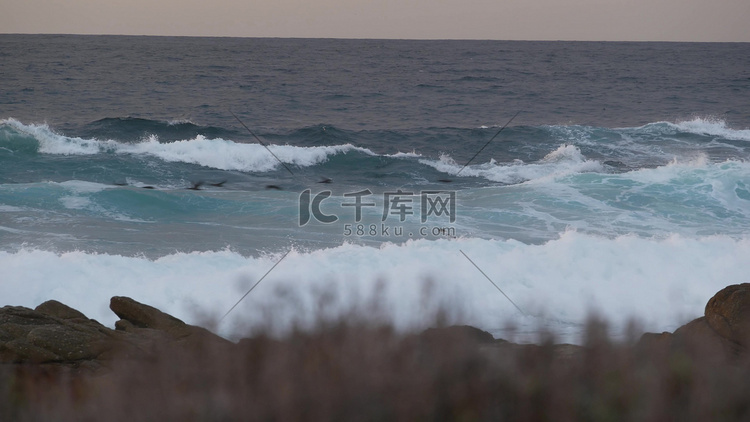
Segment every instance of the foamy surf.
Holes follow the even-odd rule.
[[[507,184],[514,184],[537,180],[544,180],[577,173],[603,171],[603,165],[595,160],[590,160],[585,158],[577,146],[564,144],[550,152],[539,162],[531,163],[526,163],[521,160],[517,160],[512,163],[498,163],[493,160],[482,164],[474,164],[467,166],[460,165],[451,157],[445,154],[441,155],[439,160],[431,160],[423,159],[419,162],[448,174],[455,175],[481,177],[491,181]]]
[[[702,314],[707,298],[726,285],[745,281],[750,267],[750,238],[734,239],[723,236],[691,238],[676,235],[654,240],[625,235],[614,239],[569,232],[557,239],[540,245],[529,245],[514,241],[467,239],[430,241],[419,240],[400,245],[386,244],[378,248],[346,244],[334,248],[308,251],[293,250],[261,284],[218,327],[224,335],[232,335],[236,330],[270,323],[279,332],[286,332],[294,325],[314,322],[316,317],[342,315],[354,308],[366,311],[374,297],[379,298],[384,315],[402,329],[420,327],[433,322],[434,312],[441,307],[457,323],[469,323],[491,331],[501,330],[507,323],[544,326],[583,324],[588,316],[596,313],[621,328],[631,318],[637,318],[651,331],[669,330]],[[229,251],[179,253],[156,259],[78,252],[61,253],[25,249],[14,252],[0,252],[0,265],[5,269],[0,294],[9,303],[31,307],[48,299],[60,300],[111,327],[116,318],[105,306],[110,296],[125,295],[157,307],[191,323],[201,323],[204,317],[220,318],[281,256],[281,252],[252,258]],[[527,314],[523,317],[460,252],[464,252]],[[334,300],[320,302],[325,292],[333,292]]]
[[[702,135],[706,135],[719,137],[732,140],[750,141],[750,129],[734,129],[730,128],[725,120],[714,118],[700,118],[698,117],[690,120],[680,121],[676,123],[667,123],[678,131],[682,131]]]
[[[142,154],[155,156],[169,162],[184,162],[224,170],[231,170],[261,172],[269,171],[279,167],[279,160],[284,163],[291,164],[302,167],[307,167],[322,163],[331,156],[352,151],[357,151],[373,155],[371,151],[355,147],[350,144],[330,146],[299,147],[286,145],[270,145],[267,150],[264,146],[257,144],[243,144],[221,139],[208,139],[200,136],[195,139],[165,143],[161,143],[154,137],[136,144],[118,146],[117,151],[123,153]]]
[[[167,162],[183,162],[223,170],[233,170],[251,172],[264,172],[274,170],[280,166],[279,160],[284,163],[304,167],[312,166],[324,162],[331,156],[354,151],[369,155],[375,155],[372,151],[349,144],[326,146],[301,147],[288,145],[271,145],[267,148],[259,144],[239,143],[223,139],[209,139],[199,135],[192,139],[161,143],[154,135],[135,143],[125,143],[112,140],[85,139],[60,135],[51,130],[47,125],[23,124],[13,119],[0,120],[0,125],[6,125],[13,128],[19,132],[30,136],[38,142],[38,152],[44,154],[67,155],[90,155],[107,153],[141,155],[157,157]]]

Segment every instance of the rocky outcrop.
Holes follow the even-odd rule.
[[[101,368],[116,357],[136,358],[147,356],[154,351],[173,346],[182,348],[199,346],[227,347],[233,344],[203,328],[189,325],[152,307],[126,297],[113,297],[109,306],[121,319],[117,321],[115,330],[106,327],[76,310],[56,301],[48,301],[33,309],[15,306],[0,307],[0,363],[62,364],[77,367]]]
[[[650,350],[661,349],[688,348],[699,353],[705,358],[730,359],[742,356],[747,356],[750,351],[750,283],[729,286],[716,293],[707,303],[703,317],[698,318],[679,328],[673,333],[645,333],[641,338],[639,346]]]
[[[95,321],[87,318],[81,313],[58,302],[50,301],[43,304],[34,310],[22,307],[7,306],[0,309],[0,362],[29,362],[34,363],[57,362],[75,362],[95,359],[115,345],[117,334]]]
[[[39,312],[46,315],[67,320],[76,320],[78,321],[87,320],[86,316],[81,312],[59,302],[55,300],[49,300],[36,307],[35,311]]]
[[[132,334],[136,336],[153,339],[158,338],[167,342],[173,342],[182,346],[197,346],[205,344],[209,344],[215,347],[227,347],[234,344],[204,328],[187,324],[180,320],[153,307],[138,302],[130,298],[115,296],[110,301],[110,309],[121,319],[115,323],[116,330]]]
[[[242,349],[253,342],[248,340],[238,346],[204,328],[190,325],[153,307],[138,302],[130,298],[117,296],[111,299],[110,308],[119,317],[114,330],[106,327],[76,310],[54,300],[47,301],[33,309],[15,306],[0,307],[0,363],[26,363],[60,365],[98,369],[109,366],[115,358],[138,359],[153,356],[157,353],[185,351],[214,353],[233,348]],[[723,360],[750,356],[750,284],[740,284],[726,287],[709,300],[704,315],[677,329],[674,333],[644,333],[638,344],[639,349],[649,354],[671,352],[678,349],[696,351],[702,358]],[[529,353],[534,352],[536,345],[519,345],[495,338],[489,333],[470,326],[454,326],[427,330],[413,337],[419,348],[429,350],[455,346],[477,348],[492,356],[509,349],[522,348]],[[552,349],[556,357],[567,358],[578,356],[582,346],[556,345]]]
[[[744,284],[731,285],[721,290],[708,301],[705,310],[705,317],[708,324],[717,334],[726,339],[737,344],[741,349],[748,350],[750,347],[750,283],[742,283]]]

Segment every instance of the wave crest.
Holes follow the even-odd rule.
[[[726,121],[716,118],[695,118],[691,120],[682,121],[670,125],[680,131],[692,133],[700,135],[717,136],[731,140],[750,141],[750,129],[739,130],[729,128]]]
[[[466,176],[482,177],[490,181],[508,184],[514,184],[537,180],[561,177],[572,174],[588,172],[603,171],[603,165],[597,161],[586,159],[578,147],[568,144],[564,144],[549,153],[541,160],[535,163],[525,163],[521,159],[508,164],[499,164],[493,159],[486,163],[468,166],[462,170],[463,166],[457,164],[453,158],[445,154],[441,155],[439,160],[421,160],[418,162],[432,167],[440,171],[453,175],[460,174]]]
[[[192,139],[167,142],[160,142],[157,136],[153,135],[139,142],[131,143],[108,140],[88,139],[64,136],[56,133],[45,124],[23,124],[12,118],[0,122],[19,133],[29,135],[38,142],[37,152],[46,154],[65,155],[91,155],[103,153],[144,155],[156,157],[168,162],[184,162],[224,170],[234,170],[250,172],[262,172],[274,170],[279,164],[274,155],[286,164],[291,164],[303,167],[312,166],[324,162],[331,156],[354,151],[369,155],[375,155],[371,150],[354,146],[350,144],[302,147],[287,145],[270,145],[269,149],[273,155],[263,146],[259,144],[239,143],[219,138],[210,139],[200,135]]]

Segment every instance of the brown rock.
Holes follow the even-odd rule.
[[[0,344],[0,362],[21,363],[38,363],[57,362],[61,360],[60,356],[42,347],[31,344],[24,339],[17,339],[6,342]]]
[[[705,317],[700,317],[677,329],[674,333],[664,332],[659,334],[655,333],[644,333],[636,346],[638,351],[654,356],[665,353],[669,354],[679,351],[701,359],[722,360],[735,356],[737,352],[737,345],[731,341],[721,336],[710,327]]]
[[[103,362],[119,357],[140,359],[168,349],[203,350],[210,351],[235,345],[203,328],[189,325],[157,309],[124,297],[114,297],[111,302],[111,307],[122,319],[116,323],[117,330],[112,330],[91,319],[86,318],[84,314],[57,301],[47,301],[33,310],[25,307],[6,306],[0,309],[0,363],[34,363],[73,366],[77,368],[101,368]]]
[[[64,319],[87,319],[85,315],[79,311],[61,303],[55,300],[50,300],[41,304],[35,308],[35,311],[46,315]]]
[[[0,326],[10,326],[12,325],[20,327],[17,329],[23,329],[22,326],[32,326],[48,324],[54,324],[58,323],[59,319],[35,311],[28,308],[17,306],[6,306],[0,309]]]
[[[93,320],[86,319],[83,314],[56,301],[49,301],[39,306],[37,311],[22,307],[7,306],[0,309],[0,362],[25,362],[36,363],[59,362],[73,362],[94,359],[104,351],[113,347],[112,331]]]
[[[750,345],[750,282],[726,287],[714,295],[708,302],[705,309],[705,317],[708,324],[719,335],[736,343],[746,350]]]
[[[673,340],[677,346],[687,347],[691,351],[699,354],[704,358],[714,358],[721,359],[730,357],[738,352],[737,345],[728,339],[718,334],[708,323],[706,317],[700,317],[681,327],[676,330],[673,335]]]
[[[463,326],[453,326],[438,328],[430,328],[423,331],[419,336],[426,340],[465,341],[477,343],[492,343],[496,341],[490,333],[474,327],[466,325]]]
[[[68,361],[87,360],[94,359],[103,352],[113,347],[110,340],[109,336],[97,332],[92,330],[81,329],[77,329],[77,327],[65,325],[52,325],[35,328],[27,335],[26,340],[31,344],[49,351],[61,357],[61,360]]]
[[[674,338],[673,334],[668,332],[663,332],[661,333],[644,333],[636,344],[636,349],[639,353],[656,356],[658,354],[662,354],[669,353],[672,347]]]
[[[227,346],[233,345],[233,343],[201,327],[189,325],[178,319],[155,308],[138,302],[128,297],[113,297],[110,302],[110,308],[121,320],[116,322],[115,326],[119,330],[134,334],[157,339],[158,335],[150,330],[157,330],[163,332],[172,340],[178,340],[182,343],[189,346],[210,342],[216,345]]]
[[[0,324],[0,329],[3,333],[3,337],[5,337],[7,341],[21,337],[24,337],[36,326],[20,323],[16,320],[13,322],[9,322]]]
[[[130,298],[116,296],[111,298],[110,303],[110,309],[120,318],[128,321],[138,328],[150,328],[168,331],[175,328],[180,328],[186,325],[184,322],[151,306],[140,303]]]

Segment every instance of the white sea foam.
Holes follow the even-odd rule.
[[[613,129],[619,132],[628,133],[636,133],[640,132],[648,134],[665,135],[673,135],[677,132],[684,132],[702,135],[715,136],[733,140],[746,140],[750,141],[750,129],[734,129],[730,128],[725,120],[715,117],[695,117],[688,120],[679,120],[675,122],[663,121],[648,123],[639,127],[632,127]],[[580,130],[589,131],[596,129],[592,127],[576,127]],[[556,128],[562,128],[558,126],[552,126]]]
[[[613,239],[567,231],[558,239],[538,246],[513,241],[468,239],[430,241],[419,240],[400,245],[387,244],[377,248],[346,244],[338,247],[307,252],[292,251],[234,311],[219,329],[227,335],[236,324],[250,326],[266,321],[270,311],[277,329],[288,329],[293,321],[313,322],[316,309],[330,315],[343,312],[346,307],[379,291],[384,311],[401,327],[414,327],[430,321],[435,304],[442,305],[456,316],[456,321],[495,331],[512,320],[533,324],[556,320],[562,324],[581,324],[592,311],[618,325],[635,316],[651,331],[669,330],[701,314],[708,299],[725,285],[747,281],[750,264],[750,239],[734,239],[722,236],[689,238],[675,235],[656,240],[624,235]],[[281,254],[249,258],[230,251],[180,253],[153,260],[143,258],[73,252],[60,254],[37,250],[25,250],[0,253],[3,278],[0,288],[4,303],[33,307],[48,299],[57,299],[112,327],[116,317],[106,308],[111,295],[125,295],[157,307],[191,323],[199,323],[201,315],[221,316],[279,259]],[[529,316],[523,317],[459,251],[463,251]],[[318,308],[315,293],[325,291],[327,285],[341,300]],[[424,299],[429,291],[433,302]]]
[[[677,157],[681,160],[692,160],[697,153],[710,153],[714,158],[723,159],[735,157],[747,157],[746,144],[726,141],[750,141],[750,129],[731,129],[724,120],[713,118],[696,118],[674,123],[665,121],[650,123],[642,126],[610,129],[599,127],[572,125],[568,126],[546,126],[555,138],[581,146],[589,147],[601,152],[611,154],[615,159],[636,167],[645,165],[662,164]],[[684,134],[693,134],[708,138],[708,142],[697,142],[685,139]]]
[[[132,154],[154,156],[169,162],[185,162],[225,170],[254,171],[262,172],[276,169],[280,165],[274,155],[284,163],[305,167],[315,165],[324,162],[333,155],[355,151],[370,155],[376,155],[368,149],[356,147],[350,144],[304,147],[285,145],[270,145],[268,150],[260,144],[239,143],[218,138],[209,139],[199,135],[193,139],[162,143],[154,135],[137,143],[124,143],[113,140],[84,139],[75,137],[67,137],[55,133],[46,124],[38,125],[25,125],[13,119],[1,120],[0,124],[6,124],[21,132],[31,135],[39,142],[39,153],[66,155],[89,155],[103,153]]]
[[[563,144],[536,163],[528,163],[518,160],[510,164],[499,164],[492,160],[486,163],[468,166],[464,169],[449,156],[441,155],[439,160],[420,160],[421,163],[431,166],[440,171],[453,175],[460,173],[461,176],[473,176],[482,177],[492,181],[510,184],[560,177],[571,174],[586,172],[601,171],[603,167],[598,161],[586,159],[578,147],[568,144]]]
[[[98,183],[79,180],[71,180],[62,182],[56,184],[67,189],[73,192],[82,194],[99,192],[107,189],[111,189],[115,187],[115,186]],[[55,183],[54,181],[49,183]]]
[[[536,229],[543,233],[553,233],[569,226],[589,233],[607,234],[611,236],[630,233],[651,234],[679,233],[685,235],[720,233],[735,236],[747,234],[750,215],[750,163],[738,161],[716,163],[708,162],[703,156],[692,160],[682,161],[676,160],[663,166],[620,173],[576,173],[561,177],[541,179],[524,184],[481,189],[464,196],[462,203],[468,207],[480,207],[489,211],[487,215],[478,225],[494,220],[506,225],[510,220],[516,224],[518,233],[528,233],[530,229]],[[495,219],[489,218],[493,211]]]
[[[423,156],[415,151],[411,151],[413,152],[398,152],[394,154],[387,154],[383,155],[386,157],[397,158],[419,158],[423,157]]]
[[[732,129],[728,127],[726,121],[714,118],[695,118],[691,120],[678,122],[670,125],[681,131],[703,135],[716,136],[732,140],[750,141],[750,129]]]
[[[168,121],[168,125],[173,126],[184,124],[191,124],[195,125],[195,123],[189,119],[185,118],[181,118],[179,119],[175,119]]]
[[[88,209],[92,207],[92,202],[88,197],[72,196],[66,196],[60,198],[60,202],[68,209]]]
[[[331,146],[300,147],[285,145],[273,145],[269,146],[272,156],[264,146],[257,144],[243,144],[221,139],[209,139],[200,136],[191,140],[166,143],[159,143],[154,136],[145,141],[135,144],[123,144],[118,148],[118,152],[153,155],[166,161],[191,163],[226,170],[255,171],[269,171],[275,169],[279,164],[274,155],[283,162],[300,166],[311,166],[326,161],[330,156],[351,151],[358,151],[373,154],[368,150],[355,147],[350,144]]]
[[[0,212],[21,212],[25,209],[18,207],[2,204],[0,204]]]
[[[51,154],[68,155],[89,155],[99,153],[101,148],[101,142],[94,140],[90,140],[74,137],[68,137],[60,135],[51,130],[47,124],[32,124],[26,125],[14,119],[5,119],[0,121],[0,125],[7,125],[20,132],[31,136],[37,140],[39,144],[39,152]]]

